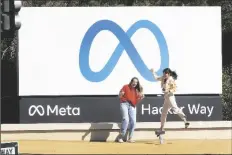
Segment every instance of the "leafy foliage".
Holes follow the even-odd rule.
[[[222,78],[223,86],[223,92],[222,96],[223,104],[223,119],[226,120],[232,120],[232,63],[231,65],[223,67],[223,74]]]
[[[18,39],[14,33],[13,36],[14,37],[7,38],[3,38],[3,40],[1,40],[1,60],[6,61],[15,62],[16,58],[16,54],[17,40]]]
[[[232,32],[232,0],[193,0],[195,1],[187,0],[28,0],[23,2],[23,6],[26,7],[69,7],[78,6],[82,7],[101,6],[221,6],[222,10],[222,32]],[[232,65],[223,67],[223,95],[222,93],[223,103],[224,119],[232,120],[232,74],[231,76],[232,69]],[[4,38],[1,42],[1,47],[2,55],[1,59],[10,63],[16,63],[16,55],[17,37],[11,38]]]

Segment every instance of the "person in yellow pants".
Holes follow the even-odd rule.
[[[160,77],[155,74],[154,69],[151,69],[151,73],[152,72],[154,77],[157,81],[161,81],[161,87],[164,94],[164,101],[163,108],[161,116],[161,123],[160,130],[156,131],[156,135],[158,136],[165,133],[164,128],[168,112],[171,108],[184,122],[185,126],[186,129],[190,124],[191,123],[187,122],[186,116],[183,112],[177,105],[174,93],[176,92],[176,85],[175,80],[177,79],[177,75],[175,71],[173,71],[169,68],[167,68],[163,70],[163,76]]]

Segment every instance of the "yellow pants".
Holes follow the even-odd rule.
[[[182,110],[183,109],[180,109],[177,105],[175,97],[173,93],[165,93],[164,96],[164,101],[161,117],[161,126],[165,126],[164,125],[166,121],[167,115],[169,110],[171,109],[184,121],[186,121],[185,115]]]

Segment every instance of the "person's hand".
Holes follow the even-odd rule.
[[[145,95],[141,93],[139,93],[139,98],[140,100],[144,99]]]
[[[156,74],[154,69],[152,67],[150,70],[154,76],[157,76],[157,74]]]
[[[161,81],[162,79],[162,77],[159,77],[156,73],[153,68],[149,70],[151,71],[153,75],[156,80]]]
[[[149,70],[153,73],[154,73],[154,69],[152,68]]]
[[[145,95],[143,93],[140,98],[141,98],[141,100],[145,98]]]
[[[120,91],[119,96],[121,97],[126,93],[124,91]]]

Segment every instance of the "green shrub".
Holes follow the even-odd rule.
[[[231,65],[223,67],[222,83],[223,91],[222,95],[223,109],[223,119],[226,120],[232,120],[232,63]]]

